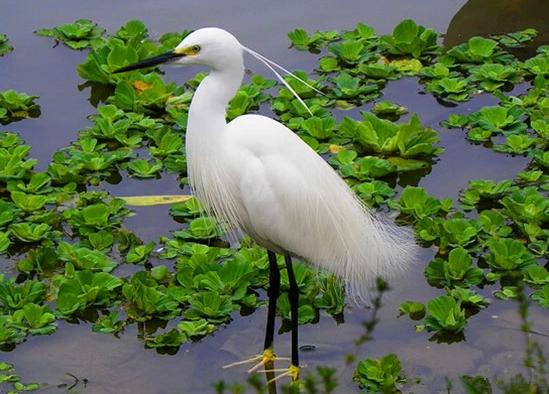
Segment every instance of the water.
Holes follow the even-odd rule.
[[[153,37],[166,32],[206,26],[219,26],[232,32],[245,44],[293,69],[311,70],[315,61],[313,55],[288,50],[287,32],[299,26],[307,30],[352,28],[358,21],[370,24],[380,33],[387,33],[402,19],[409,18],[442,32],[451,31],[444,40],[458,42],[477,32],[478,26],[471,21],[485,20],[486,9],[479,7],[478,1],[422,0],[367,0],[280,1],[261,3],[248,0],[236,2],[154,0],[109,2],[98,0],[79,2],[67,0],[46,0],[39,2],[21,0],[17,2],[3,2],[0,17],[0,30],[8,35],[16,51],[0,60],[0,90],[11,88],[40,96],[42,116],[12,124],[6,129],[18,131],[32,147],[31,156],[41,159],[37,169],[45,169],[53,152],[76,138],[78,132],[89,124],[86,116],[96,111],[90,103],[90,88],[83,88],[74,68],[85,58],[85,53],[72,51],[62,46],[53,49],[49,39],[35,36],[33,30],[88,17],[112,32],[131,18],[143,19]],[[87,323],[75,324],[61,322],[58,331],[51,336],[30,338],[11,352],[2,354],[2,359],[16,364],[17,371],[24,379],[45,384],[44,392],[63,392],[76,383],[71,392],[100,393],[199,393],[211,391],[211,385],[215,380],[237,381],[246,378],[242,369],[222,370],[221,365],[258,353],[261,349],[266,312],[264,308],[248,316],[234,315],[231,323],[203,341],[183,345],[175,355],[158,354],[155,350],[146,350],[138,338],[149,328],[132,324],[118,337],[93,333]],[[425,249],[419,265],[392,283],[372,342],[368,342],[359,353],[360,358],[382,356],[393,351],[399,355],[408,376],[421,378],[421,383],[411,388],[414,392],[443,392],[446,387],[445,377],[455,378],[461,374],[507,375],[521,368],[524,344],[514,303],[496,301],[490,293],[495,289],[487,288],[482,291],[493,303],[488,309],[471,318],[465,332],[466,341],[449,345],[429,342],[430,333],[415,333],[413,323],[407,318],[397,318],[398,304],[405,300],[425,301],[443,292],[426,285],[422,270],[435,252]],[[446,149],[433,169],[418,182],[436,197],[455,197],[471,178],[484,178],[498,180],[511,177],[526,166],[527,159],[497,154],[481,146],[469,145],[462,131],[441,129],[438,123],[454,112],[468,112],[494,101],[483,95],[457,108],[441,107],[432,96],[419,94],[421,88],[413,78],[389,83],[383,98],[395,101],[420,115],[422,122],[440,131],[441,143]],[[302,353],[302,362],[312,370],[317,365],[326,365],[343,370],[338,393],[357,391],[351,380],[352,370],[344,370],[343,356],[354,349],[353,342],[362,332],[361,322],[368,317],[368,310],[346,310],[345,324],[338,324],[328,316],[321,316],[319,324],[300,326],[301,345],[313,344],[316,350]],[[124,223],[147,242],[178,228],[164,207],[135,208],[136,215]],[[103,188],[116,195],[181,193],[176,177],[164,175],[161,180],[139,181],[125,178],[117,185],[101,184]],[[531,312],[537,331],[549,332],[547,312],[533,305]],[[546,7],[530,8],[535,2],[521,1],[522,11],[549,21]],[[290,354],[289,337],[287,333],[275,337],[277,352],[282,355]],[[198,70],[168,70],[167,79],[181,82]],[[492,2],[489,21],[508,12],[507,2]],[[248,65],[253,71],[269,75],[262,65],[249,61]],[[13,271],[13,261],[0,259],[4,273]],[[547,347],[547,337],[537,335],[536,339]],[[78,383],[67,372],[78,378]]]

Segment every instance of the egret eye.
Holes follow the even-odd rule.
[[[199,51],[200,53],[201,47],[198,45],[193,45],[191,48],[191,50],[193,54],[197,54]]]

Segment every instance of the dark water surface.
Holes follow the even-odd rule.
[[[96,111],[89,101],[91,91],[77,87],[82,83],[74,69],[85,58],[85,52],[72,51],[61,45],[53,50],[51,40],[34,35],[33,30],[88,17],[112,32],[131,18],[143,19],[154,38],[166,32],[217,25],[232,32],[245,44],[293,69],[312,70],[316,58],[309,54],[288,50],[287,32],[299,26],[311,31],[317,29],[351,29],[358,21],[370,24],[380,33],[387,33],[402,19],[409,18],[442,32],[452,23],[459,26],[448,40],[458,41],[477,28],[466,23],[483,17],[484,9],[464,0],[322,0],[261,2],[257,1],[190,1],[156,0],[128,1],[20,0],[0,2],[0,32],[8,35],[16,50],[0,60],[0,91],[11,88],[40,96],[41,117],[8,125],[6,129],[20,132],[23,139],[32,146],[31,156],[41,159],[37,169],[45,169],[54,151],[69,144],[88,123],[86,116]],[[101,393],[212,393],[211,384],[220,379],[236,381],[246,378],[243,369],[222,370],[221,365],[256,354],[262,349],[266,309],[260,309],[248,317],[236,315],[229,325],[199,343],[184,344],[175,355],[162,355],[153,350],[146,350],[138,339],[148,328],[133,324],[119,337],[93,333],[89,325],[62,322],[54,335],[30,338],[11,352],[0,354],[2,360],[15,363],[17,371],[25,380],[46,384],[44,392],[65,392],[57,385],[75,381],[65,373],[74,374],[81,381],[70,392]],[[493,302],[488,309],[471,318],[465,331],[466,341],[450,345],[431,342],[429,333],[415,333],[414,324],[407,318],[397,318],[398,304],[405,300],[425,301],[444,292],[427,286],[422,270],[434,253],[426,249],[417,267],[392,282],[373,341],[366,344],[359,354],[360,358],[382,356],[393,351],[399,356],[408,375],[421,378],[421,383],[408,388],[415,392],[444,392],[446,385],[445,376],[454,379],[461,374],[507,375],[519,370],[523,360],[524,344],[514,303],[495,300],[489,287],[482,292]],[[432,170],[418,182],[434,196],[455,198],[469,180],[482,178],[498,180],[511,177],[526,166],[527,159],[497,154],[481,146],[469,145],[462,132],[442,128],[437,124],[451,113],[465,113],[493,103],[493,98],[480,96],[456,108],[442,107],[432,96],[419,94],[422,89],[413,78],[389,83],[382,98],[395,101],[420,115],[422,122],[440,131],[441,143],[446,149]],[[329,365],[342,371],[338,393],[358,391],[351,381],[352,370],[344,370],[344,355],[354,349],[353,341],[364,331],[360,323],[368,317],[368,310],[347,309],[344,324],[338,324],[329,316],[321,316],[319,324],[300,326],[301,345],[314,345],[316,350],[302,353],[302,362],[312,369],[317,365]],[[168,215],[168,206],[135,209],[136,215],[126,220],[125,225],[145,240],[155,240],[180,226]],[[117,185],[100,185],[114,195],[173,194],[182,192],[175,176],[163,175],[161,180],[141,181],[125,178]],[[531,312],[537,331],[549,333],[548,312],[532,305]],[[167,79],[182,82],[196,71],[167,69]],[[277,353],[289,355],[289,337],[287,333],[276,337]],[[1,272],[14,272],[13,261],[0,258]],[[248,65],[253,71],[269,75],[262,66],[250,61]],[[492,18],[505,10],[493,2]],[[540,344],[548,346],[547,337],[539,336]]]

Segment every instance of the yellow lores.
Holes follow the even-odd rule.
[[[174,49],[174,53],[178,55],[187,56],[193,56],[197,55],[200,51],[201,47],[198,45],[191,45],[193,46],[185,47],[178,47]]]

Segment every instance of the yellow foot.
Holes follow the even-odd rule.
[[[255,363],[247,372],[251,373],[256,371],[263,366],[269,366],[273,365],[273,362],[277,360],[290,360],[289,358],[277,357],[273,352],[271,348],[265,349],[263,353],[248,359],[236,362],[223,366],[223,368],[229,368],[246,364]]]
[[[292,364],[286,369],[273,369],[262,371],[261,372],[269,373],[273,373],[282,372],[281,374],[267,381],[267,384],[270,384],[284,377],[290,377],[293,383],[299,380],[300,371],[300,367]]]

